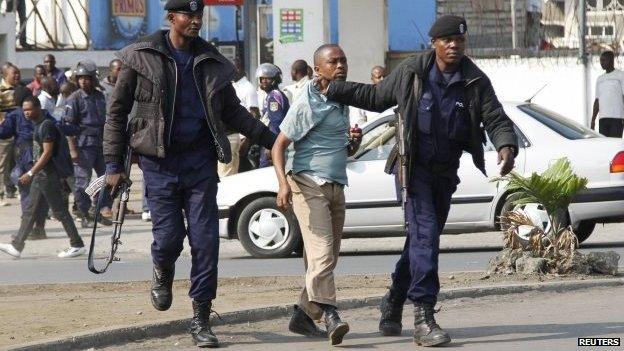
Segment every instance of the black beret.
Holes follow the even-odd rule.
[[[203,12],[204,4],[202,0],[168,0],[163,8],[167,11],[176,12],[188,12],[186,13]]]
[[[446,15],[437,19],[430,29],[428,34],[432,38],[437,38],[449,36],[453,35],[464,34],[467,32],[467,25],[465,19],[461,17],[452,15]]]

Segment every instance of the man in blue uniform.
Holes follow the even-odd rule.
[[[159,310],[167,310],[171,305],[175,263],[183,248],[184,237],[188,237],[192,258],[190,297],[194,313],[191,323],[190,332],[195,343],[201,347],[218,347],[218,341],[211,329],[209,318],[213,300],[216,296],[218,252],[219,251],[217,193],[217,161],[228,163],[232,160],[226,128],[243,134],[255,143],[271,149],[276,136],[242,106],[231,83],[235,75],[235,68],[216,48],[198,36],[202,25],[204,3],[199,0],[168,0],[164,6],[172,29],[159,31],[121,50],[117,55],[124,63],[111,97],[104,133],[104,152],[107,163],[107,184],[114,189],[125,176],[121,167],[128,145],[138,154],[146,186],[146,193],[153,224],[152,256],[154,265],[151,297],[153,306]],[[128,125],[128,116],[134,105],[137,112]]]
[[[90,212],[92,201],[85,191],[91,179],[92,172],[94,169],[98,177],[105,173],[105,164],[102,146],[103,138],[103,130],[106,117],[106,104],[104,95],[95,88],[96,78],[96,66],[91,62],[79,62],[74,73],[78,80],[79,89],[70,95],[66,104],[63,120],[64,129],[70,137],[69,143],[72,160],[74,164],[75,191],[74,195],[78,210],[78,214],[83,228],[93,226],[93,218]],[[111,218],[110,204],[102,210],[101,223],[107,225],[111,225],[110,216]]]
[[[436,21],[429,32],[432,39],[433,50],[415,55],[405,60],[384,80],[376,85],[370,85],[347,82],[332,82],[326,92],[329,99],[368,110],[381,111],[398,104],[398,110],[405,129],[397,132],[399,143],[406,147],[400,158],[400,182],[407,191],[404,202],[407,236],[403,252],[392,275],[392,285],[382,301],[379,329],[383,335],[400,335],[402,327],[402,313],[404,302],[408,299],[414,303],[414,343],[423,346],[434,346],[449,343],[451,338],[436,322],[434,316],[439,289],[438,268],[439,239],[450,208],[451,198],[459,182],[457,172],[462,151],[471,152],[475,166],[485,174],[483,143],[485,139],[483,128],[487,131],[498,153],[502,176],[511,171],[517,151],[517,141],[512,122],[506,115],[487,76],[465,55],[465,35],[467,28],[465,19],[455,16],[443,16]],[[397,157],[390,157],[387,169],[396,169],[392,163]],[[393,155],[401,153],[394,150]]]
[[[269,63],[263,63],[257,68],[256,77],[258,80],[260,89],[267,93],[267,95],[263,103],[262,114],[262,120],[274,134],[278,135],[280,131],[279,127],[286,115],[290,107],[288,97],[279,89],[279,85],[282,81],[281,72],[277,66]],[[268,167],[272,165],[270,154],[270,150],[262,150],[260,157],[260,167]]]

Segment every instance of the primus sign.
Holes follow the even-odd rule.
[[[111,3],[112,11],[112,15],[115,16],[143,17],[145,17],[147,13],[146,4],[146,0],[112,0]]]
[[[162,28],[165,15],[164,8],[165,1],[161,0],[100,0],[96,1],[89,1],[89,12],[91,15],[89,21],[89,30],[91,37],[93,50],[113,50],[120,49],[129,44],[135,41],[140,37],[154,32]]]

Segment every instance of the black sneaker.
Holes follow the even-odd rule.
[[[349,331],[349,325],[341,320],[337,312],[336,307],[328,305],[324,305],[327,306],[324,310],[325,314],[325,322],[329,340],[331,345],[337,345],[342,343],[344,337]]]
[[[327,338],[327,332],[320,329],[317,325],[304,311],[299,308],[299,306],[295,305],[293,313],[289,323],[288,328],[291,332],[309,337],[314,337]]]

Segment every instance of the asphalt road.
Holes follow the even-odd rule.
[[[52,228],[48,230],[49,239],[41,241],[29,241],[22,260],[14,260],[5,255],[0,255],[0,284],[57,283],[118,281],[138,281],[151,279],[151,262],[149,252],[149,245],[151,238],[149,225],[135,220],[129,224],[124,236],[124,243],[119,253],[120,261],[114,263],[106,274],[96,275],[89,272],[86,267],[86,257],[67,260],[62,260],[55,257],[56,248],[63,248],[67,240],[61,228]],[[382,238],[378,239],[343,239],[341,258],[336,271],[338,275],[357,274],[385,274],[391,272],[403,246],[403,238]],[[494,256],[500,248],[500,235],[496,233],[472,233],[457,235],[443,235],[441,246],[443,250],[440,256],[440,271],[444,272],[486,270],[489,259]],[[222,240],[219,269],[219,276],[226,277],[288,275],[303,275],[302,259],[298,257],[279,259],[254,259],[246,253],[237,240]],[[620,239],[621,234],[624,230],[624,224],[598,226],[596,232],[582,250],[583,252],[612,250],[624,257],[624,238]],[[177,278],[187,277],[190,271],[190,256],[187,247],[177,262]],[[0,240],[8,240],[8,230],[0,231]]]
[[[577,348],[577,338],[582,337],[616,337],[621,339],[624,335],[624,304],[616,302],[621,298],[624,288],[618,287],[555,293],[530,293],[483,297],[478,299],[461,299],[442,301],[442,311],[435,315],[440,325],[447,329],[454,341],[443,350],[476,350],[480,351],[523,350],[622,350],[622,347]],[[215,332],[222,342],[221,350],[288,351],[326,350],[331,349],[326,340],[309,339],[287,332],[288,317],[255,323],[221,326],[215,327]],[[411,336],[413,319],[412,311],[406,311],[403,321],[404,331],[400,337],[381,337],[377,331],[379,313],[376,307],[342,311],[342,318],[350,324],[351,330],[342,344],[333,349],[401,351],[423,349],[414,347]],[[113,347],[104,350],[196,350],[187,334],[161,339],[146,340]]]

